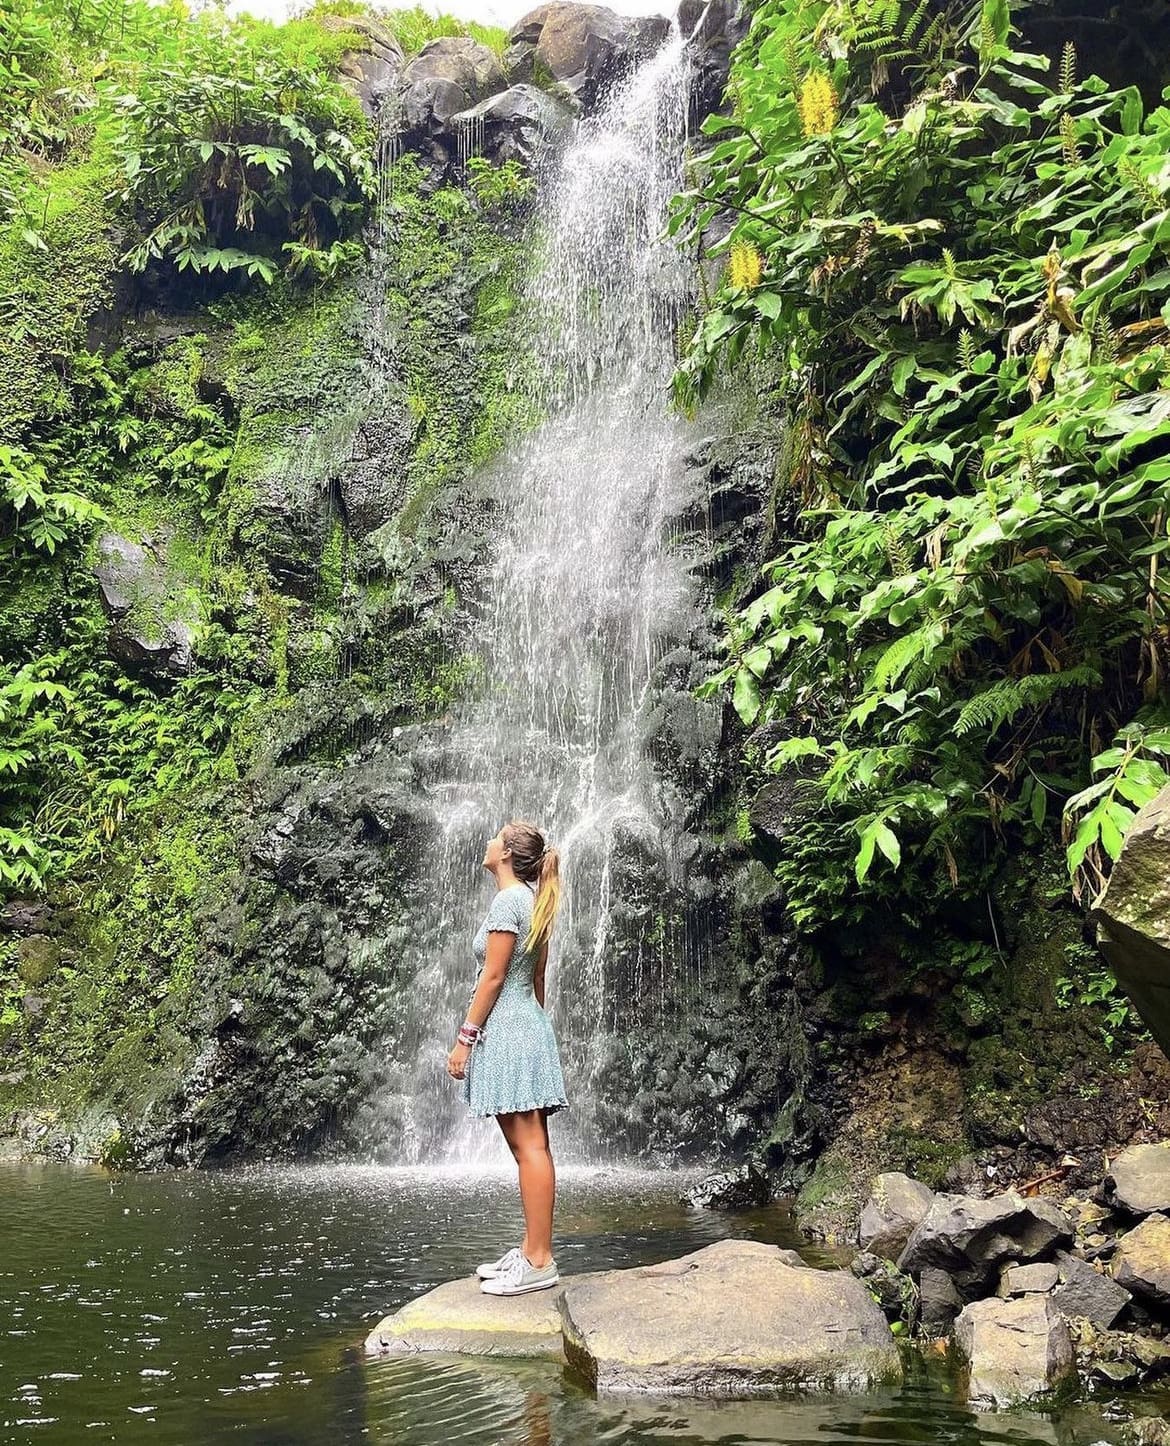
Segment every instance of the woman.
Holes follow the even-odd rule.
[[[549,1145],[547,1115],[568,1105],[555,1036],[543,1007],[548,943],[560,901],[559,855],[531,822],[512,821],[489,841],[482,866],[494,875],[497,891],[472,946],[479,965],[474,996],[447,1064],[449,1074],[464,1081],[463,1095],[475,1116],[495,1116],[519,1168],[519,1183],[526,1230],[522,1242],[497,1260],[477,1267],[483,1293],[512,1295],[554,1286],[559,1278],[551,1247],[556,1175]]]

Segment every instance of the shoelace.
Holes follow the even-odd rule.
[[[515,1257],[502,1274],[509,1284],[518,1284],[522,1282],[527,1264],[521,1252],[517,1247]]]
[[[521,1255],[521,1251],[519,1247],[512,1247],[501,1259],[497,1268],[500,1273],[504,1273],[510,1270],[516,1263]]]

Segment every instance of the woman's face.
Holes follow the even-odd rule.
[[[504,830],[502,826],[498,833],[489,840],[483,860],[483,867],[493,870],[497,867],[503,858],[505,853]]]

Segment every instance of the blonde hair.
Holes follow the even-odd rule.
[[[559,866],[559,850],[546,846],[545,837],[535,825],[523,820],[514,820],[504,826],[502,843],[511,851],[513,871],[521,881],[538,884],[530,931],[524,946],[526,950],[533,951],[542,946],[550,937],[559,907],[562,893]]]

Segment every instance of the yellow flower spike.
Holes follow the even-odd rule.
[[[803,131],[806,138],[830,134],[838,119],[839,100],[830,78],[822,72],[811,72],[804,80],[801,87],[798,104]]]
[[[763,259],[758,251],[750,242],[735,242],[731,248],[729,266],[729,280],[733,287],[751,290],[758,286],[762,278],[763,268]]]

